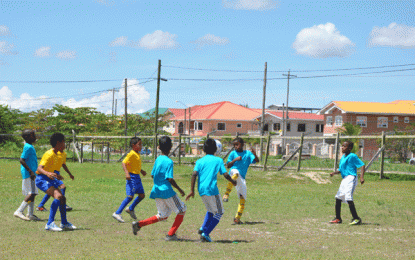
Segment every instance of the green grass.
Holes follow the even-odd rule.
[[[75,209],[68,213],[68,220],[79,228],[75,231],[55,233],[43,231],[49,213],[39,212],[35,213],[45,221],[39,222],[25,222],[13,217],[13,213],[22,201],[19,163],[14,160],[0,160],[0,213],[2,217],[0,243],[1,259],[57,258],[116,259],[136,258],[143,259],[337,259],[415,259],[415,197],[413,181],[396,179],[392,174],[389,179],[379,180],[377,175],[367,174],[365,185],[359,185],[354,196],[357,210],[363,221],[363,225],[351,227],[347,224],[351,218],[347,205],[342,207],[343,225],[328,225],[334,214],[334,196],[341,180],[339,176],[329,178],[327,173],[321,173],[321,178],[331,180],[330,184],[318,184],[301,173],[249,170],[247,177],[248,193],[243,220],[248,224],[240,225],[231,225],[238,203],[234,190],[228,203],[224,203],[225,213],[216,229],[210,234],[215,243],[200,243],[196,232],[202,223],[205,212],[204,206],[199,196],[185,203],[188,207],[183,224],[178,231],[178,236],[186,240],[182,242],[166,242],[162,240],[174,221],[175,213],[166,221],[142,228],[137,236],[132,235],[130,223],[119,224],[111,216],[125,197],[125,181],[120,163],[100,164],[81,164],[68,162],[68,166],[75,176],[75,181],[65,178],[68,204]],[[188,194],[193,166],[175,166],[175,180]],[[136,207],[138,218],[144,219],[157,213],[155,202],[147,198]],[[152,182],[150,175],[142,178],[146,194],[150,193]],[[218,179],[219,190],[223,194],[226,183],[221,175]],[[143,168],[150,174],[152,165],[144,164]],[[123,213],[124,220],[131,221],[127,213]],[[37,204],[43,196],[42,191],[36,199]],[[57,213],[57,224],[61,220]]]

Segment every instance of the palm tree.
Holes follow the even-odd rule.
[[[337,130],[341,135],[350,136],[359,136],[362,130],[360,126],[358,125],[354,125],[350,123],[344,123],[342,128],[337,128]],[[354,146],[351,152],[356,153],[357,150],[358,152],[359,144],[359,139],[355,138],[350,138],[352,139],[347,139],[344,141],[348,141],[353,142]]]

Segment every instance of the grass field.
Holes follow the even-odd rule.
[[[331,225],[327,222],[334,217],[334,197],[341,179],[338,175],[330,179],[328,173],[305,172],[300,173],[251,170],[247,174],[248,196],[243,217],[244,225],[231,225],[238,203],[234,191],[228,203],[224,203],[225,213],[216,229],[210,234],[215,243],[201,243],[196,232],[202,223],[206,211],[199,195],[186,203],[188,208],[184,221],[177,234],[184,241],[178,242],[167,242],[163,240],[175,217],[175,213],[166,221],[142,228],[137,237],[132,234],[129,215],[124,213],[125,224],[117,223],[111,216],[125,197],[125,182],[120,164],[81,164],[68,162],[68,166],[75,176],[75,181],[66,178],[68,204],[75,209],[68,213],[68,220],[80,229],[59,233],[43,231],[49,212],[36,212],[43,222],[25,222],[12,216],[22,200],[19,161],[0,160],[0,213],[2,217],[0,228],[0,259],[56,258],[117,259],[135,258],[142,259],[331,259],[415,259],[415,182],[390,179],[381,180],[375,175],[366,175],[366,184],[358,186],[354,197],[358,213],[363,221],[363,225],[351,227],[347,224],[351,218],[347,205],[343,205],[342,212],[344,223],[340,225]],[[175,180],[188,194],[190,187],[191,166],[175,166]],[[147,198],[136,207],[138,218],[143,219],[156,214],[156,207],[153,200]],[[149,195],[152,185],[151,177],[147,176],[142,178],[147,195]],[[226,184],[220,175],[218,183],[222,195]],[[150,174],[152,165],[144,164],[143,168]],[[43,196],[42,191],[36,199],[37,204]],[[57,225],[61,218],[57,213]],[[45,207],[50,208],[50,201]]]

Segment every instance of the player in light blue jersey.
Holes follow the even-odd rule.
[[[194,197],[195,193],[194,192],[196,180],[198,177],[198,191],[205,205],[207,212],[202,226],[198,232],[201,236],[202,242],[211,242],[210,234],[219,222],[224,210],[217,185],[217,176],[218,172],[234,185],[237,183],[228,174],[224,166],[223,160],[220,158],[213,155],[217,151],[216,142],[212,139],[206,139],[203,149],[206,154],[203,158],[197,160],[191,180],[191,191],[186,198],[186,201]]]
[[[336,195],[336,203],[335,208],[336,216],[330,223],[334,224],[338,224],[342,223],[341,214],[341,202],[348,203],[353,218],[350,225],[358,225],[362,223],[361,218],[357,214],[353,199],[353,193],[357,185],[358,179],[357,172],[357,168],[361,168],[360,182],[363,184],[365,171],[364,163],[359,159],[357,155],[350,152],[353,148],[353,142],[347,141],[343,143],[341,148],[343,155],[340,160],[339,165],[339,169],[329,174],[331,177],[337,174],[341,174],[343,179]]]
[[[176,194],[172,187],[176,188],[180,192],[181,196],[185,195],[184,191],[179,187],[173,178],[173,161],[168,156],[172,147],[171,139],[167,136],[164,136],[159,139],[159,149],[162,151],[162,155],[157,158],[154,164],[151,175],[153,179],[154,183],[152,190],[150,194],[150,198],[155,200],[158,212],[158,214],[147,219],[137,222],[133,222],[132,225],[134,236],[144,226],[156,223],[167,219],[173,211],[177,214],[174,223],[165,238],[166,241],[176,241],[181,240],[176,236],[176,232],[183,221],[186,210],[186,206]]]
[[[237,185],[236,186],[237,194],[240,200],[238,207],[238,210],[234,219],[234,224],[242,224],[241,217],[245,207],[245,203],[247,196],[246,176],[249,165],[260,161],[253,149],[249,150],[243,150],[244,146],[244,140],[238,137],[233,141],[234,149],[230,154],[227,161],[227,167],[230,168],[229,175],[231,175],[232,179],[237,181]],[[228,201],[229,195],[233,187],[232,183],[228,183],[226,191],[223,197],[223,201],[226,202]]]

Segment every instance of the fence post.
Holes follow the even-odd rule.
[[[104,143],[102,143],[102,147],[101,156],[101,163],[103,163],[104,149]]]
[[[381,153],[381,165],[380,174],[379,178],[381,179],[383,178],[384,168],[384,162],[385,148]],[[385,137],[385,133],[386,132],[382,131],[381,142],[381,146],[382,148],[385,144],[386,139]]]
[[[340,133],[338,132],[336,137],[335,146],[335,158],[334,158],[335,160],[333,169],[335,169],[332,171],[336,171],[337,169],[338,161],[339,145],[339,137]]]
[[[91,156],[91,163],[94,163],[94,143],[92,140],[91,145],[91,153],[92,151]]]
[[[73,152],[73,162],[75,162],[75,154],[76,150],[75,143],[75,132],[76,131],[72,130],[73,136],[73,145],[74,143]]]
[[[301,167],[301,161],[302,153],[303,143],[304,137],[304,133],[301,134],[300,144],[300,148],[298,157],[297,172],[299,172]]]
[[[181,165],[181,147],[182,149],[181,144],[181,136],[183,135],[179,134],[179,150],[178,154],[179,160],[179,165]]]
[[[267,170],[266,169],[267,161],[269,153],[270,141],[270,136],[271,138],[270,132],[268,132],[267,143],[265,158],[264,164],[263,167],[263,171]]]
[[[110,159],[110,142],[107,142],[107,163],[109,163]]]
[[[83,163],[83,143],[81,143],[81,163]]]

